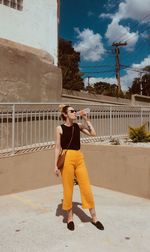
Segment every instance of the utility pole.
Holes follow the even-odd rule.
[[[91,76],[86,77],[88,78],[88,86],[90,86],[90,80]]]
[[[120,77],[120,58],[119,60],[120,48],[118,47],[122,46],[126,46],[127,44],[127,42],[122,43],[120,42],[116,42],[115,44],[115,42],[111,45],[114,46],[115,46],[116,62],[116,72],[117,86],[117,98],[119,95],[121,90]]]
[[[142,78],[142,73],[140,72],[139,80],[140,86],[140,95],[143,95],[143,91]]]

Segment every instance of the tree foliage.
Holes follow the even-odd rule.
[[[80,72],[79,67],[80,57],[80,53],[76,52],[72,46],[72,42],[63,39],[59,39],[59,45],[58,62],[59,66],[62,70],[63,84],[63,88],[73,90],[80,90],[84,88],[84,84],[82,79],[82,75]]]
[[[89,85],[86,88],[86,89],[89,93],[93,93],[103,95],[111,96],[116,97],[117,95],[117,86],[116,84],[112,84],[105,82],[100,82],[102,81],[98,82],[97,82],[92,85],[93,86]],[[124,97],[124,95],[122,91],[121,91],[119,95],[119,97],[125,98]]]
[[[135,78],[133,81],[131,88],[129,88],[129,93],[132,94],[141,94],[141,90],[142,92],[142,95],[149,96],[150,96],[150,66],[146,66],[144,69],[144,71],[146,71],[149,73],[145,73],[141,78]],[[142,90],[141,89],[142,87]]]

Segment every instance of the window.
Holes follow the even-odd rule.
[[[7,6],[21,11],[23,8],[23,0],[0,0],[0,4],[2,4]]]

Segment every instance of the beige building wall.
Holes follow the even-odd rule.
[[[35,48],[43,50],[47,52],[52,55],[54,64],[57,65],[58,61],[58,15],[57,17],[58,9],[58,0],[23,0],[21,11],[14,8],[9,7],[9,2],[18,2],[16,1],[7,1],[2,0],[0,6],[0,38],[8,39],[8,40]],[[6,4],[1,4],[4,3]]]
[[[44,51],[12,42],[4,39],[0,39],[0,102],[54,102],[60,100],[61,93],[62,79],[61,70],[57,66],[53,65],[53,58],[48,53]]]

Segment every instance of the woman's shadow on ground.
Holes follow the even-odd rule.
[[[82,222],[91,222],[91,218],[78,206],[81,206],[81,203],[77,202],[73,202],[73,208],[72,206],[73,212],[73,214],[77,215],[78,217],[81,221]],[[63,218],[63,223],[67,223],[67,211],[63,210],[62,208],[62,204],[63,203],[59,204],[56,210],[56,216],[62,216]]]

